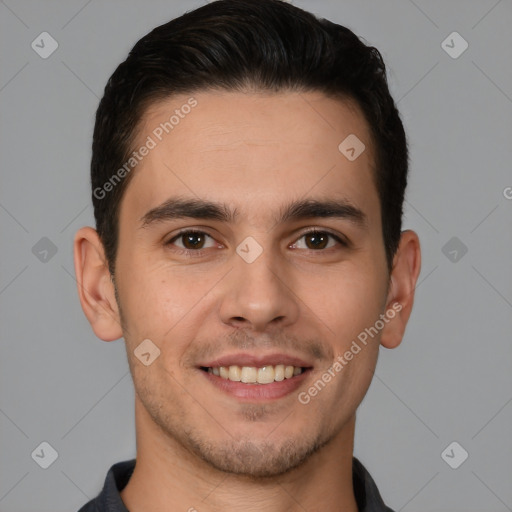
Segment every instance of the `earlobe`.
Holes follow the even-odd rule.
[[[386,304],[386,316],[390,319],[381,333],[381,344],[387,348],[395,348],[401,343],[413,306],[415,289],[421,266],[421,255],[419,239],[415,231],[407,230],[402,232],[399,246],[395,255],[390,280],[390,284]]]
[[[83,227],[76,232],[74,240],[74,262],[78,294],[82,308],[96,336],[105,341],[112,341],[120,338],[123,334],[113,285],[104,254],[103,245],[96,231],[90,227]]]

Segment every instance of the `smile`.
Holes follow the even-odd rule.
[[[233,365],[227,366],[205,367],[201,367],[202,370],[226,380],[234,382],[241,382],[247,384],[269,384],[275,382],[280,382],[286,379],[290,379],[295,376],[299,375],[305,371],[305,368],[290,365],[279,364],[275,365],[267,365],[262,367]]]

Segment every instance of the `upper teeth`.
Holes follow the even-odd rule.
[[[240,381],[244,383],[254,383],[265,384],[290,378],[303,372],[301,367],[287,366],[281,364],[273,366],[269,365],[260,368],[234,365],[227,367],[209,367],[208,372],[228,380],[235,381]]]

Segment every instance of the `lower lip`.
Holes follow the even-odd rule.
[[[226,393],[236,398],[251,401],[256,401],[278,399],[283,397],[297,390],[308,376],[311,369],[306,369],[301,374],[282,381],[277,381],[267,384],[247,384],[229,380],[202,370],[199,370],[214,386]]]

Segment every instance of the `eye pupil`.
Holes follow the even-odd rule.
[[[321,233],[312,233],[308,235],[305,238],[313,241],[313,246],[312,248],[316,249],[320,248],[324,248],[328,240],[328,237]],[[308,246],[309,248],[309,243]]]
[[[184,235],[185,244],[184,242],[185,247],[190,248],[196,248],[204,242],[204,238],[201,234],[197,233],[190,233],[186,235]],[[194,239],[196,239],[199,241],[194,242]]]

